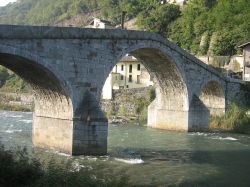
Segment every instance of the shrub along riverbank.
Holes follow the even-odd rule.
[[[34,108],[30,107],[24,105],[12,104],[4,103],[0,102],[0,110],[15,111],[30,112],[34,111],[33,110],[33,109]]]
[[[21,93],[16,93],[2,92],[2,90],[0,90],[0,110],[16,111],[29,112],[33,111],[33,105],[31,93],[30,95],[26,93],[27,94]]]
[[[39,160],[35,157],[31,157],[25,148],[21,150],[12,151],[3,149],[5,148],[1,144],[0,147],[0,186],[9,186],[13,187],[18,186],[18,187],[23,186],[49,187],[50,186],[57,187],[66,186],[64,187],[77,186],[82,187],[89,186],[93,187],[98,186],[107,186],[118,187],[128,186],[126,178],[113,177],[114,173],[111,171],[104,173],[99,172],[98,167],[91,170],[87,167],[82,166],[78,164],[72,159],[62,159],[62,160],[50,158],[45,162]]]
[[[249,115],[250,107],[250,84],[246,84],[242,86],[241,90],[238,95],[237,93],[236,99],[232,101],[229,103],[228,108],[225,114],[221,116],[212,116],[210,122],[210,128],[213,129],[219,129],[231,132],[241,133],[250,134],[250,113]]]
[[[210,122],[210,128],[213,129],[219,129],[231,132],[241,133],[250,134],[250,117],[247,112],[248,111],[247,108],[237,103],[231,103],[227,112],[222,116],[212,116]]]

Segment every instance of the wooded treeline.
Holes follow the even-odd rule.
[[[52,25],[59,21],[71,18],[72,16],[81,15],[98,9],[101,13],[101,17],[109,20],[116,24],[120,24],[120,16],[122,11],[126,11],[126,19],[137,18],[137,24],[141,29],[160,33],[165,37],[176,43],[185,49],[195,54],[233,55],[239,52],[238,45],[250,40],[250,5],[249,0],[189,0],[187,4],[182,7],[172,4],[167,3],[161,4],[161,0],[52,0],[20,0],[16,3],[10,4],[6,7],[0,8],[0,24],[7,24],[40,25]]]

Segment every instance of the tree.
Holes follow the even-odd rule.
[[[141,12],[138,16],[138,18],[137,22],[139,26],[140,27],[146,29],[150,31],[157,32],[161,34],[166,36],[167,35],[169,31],[169,27],[170,23],[176,20],[180,15],[180,11],[179,6],[172,4],[168,4],[168,3],[161,5],[160,5],[157,3],[150,3],[145,10]],[[148,14],[149,12],[150,10],[150,14]]]
[[[0,86],[4,86],[3,85],[6,81],[9,75],[8,71],[7,70],[7,69],[2,66],[0,66]]]

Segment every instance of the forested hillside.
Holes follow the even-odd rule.
[[[82,16],[91,11],[100,10],[100,16],[111,21],[117,25],[120,21],[120,16],[122,11],[126,11],[126,19],[137,18],[137,25],[142,29],[159,33],[193,53],[198,54],[231,55],[239,52],[237,46],[242,43],[250,40],[250,5],[249,0],[189,0],[187,5],[180,7],[176,5],[165,3],[161,5],[160,0],[52,0],[18,0],[18,2],[9,5],[0,9],[0,24],[7,24],[42,25],[56,25],[59,21],[67,20],[75,16]],[[76,26],[82,26],[86,25],[86,21],[78,24]]]
[[[242,43],[250,40],[250,0],[193,0],[184,8],[181,16],[170,25],[170,31],[167,36],[173,40],[179,43],[182,47],[187,49],[194,53],[206,54],[208,53],[218,55],[232,55],[236,53],[238,49],[237,46]]]

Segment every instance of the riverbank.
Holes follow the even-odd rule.
[[[17,111],[28,112],[32,112],[34,107],[33,101],[33,97],[31,94],[27,93],[14,93],[4,92],[0,92],[0,110]]]
[[[220,116],[211,116],[210,123],[210,128],[213,129],[219,129],[222,131],[237,133],[248,134],[250,134],[250,117],[248,107],[238,102],[233,102],[229,104],[227,112],[224,115]]]
[[[147,120],[147,108],[150,102],[155,96],[154,90],[151,88],[144,88],[140,89],[132,89],[123,91],[119,90],[114,92],[114,98],[111,100],[102,100],[101,103],[102,110],[105,112],[107,117],[110,124],[138,124],[136,125],[146,124]],[[230,104],[229,109],[225,115],[221,116],[211,116],[210,121],[209,132],[228,132],[235,133],[250,134],[250,116],[248,113],[247,107],[243,107],[241,103],[235,102]],[[27,93],[16,93],[0,92],[0,110],[32,112],[34,108],[33,99],[32,95]],[[133,96],[133,98],[130,97]]]
[[[97,168],[89,168],[82,165],[72,159],[53,157],[49,158],[46,160],[37,159],[41,156],[35,155],[31,155],[28,153],[26,148],[14,150],[5,150],[3,145],[0,144],[0,165],[1,163],[0,172],[1,178],[0,182],[0,186],[49,186],[77,186],[81,187],[90,186],[116,186],[122,187],[128,186],[126,181],[128,181],[123,178],[119,179],[114,179],[111,174],[111,172],[103,174],[104,173],[99,173]]]

